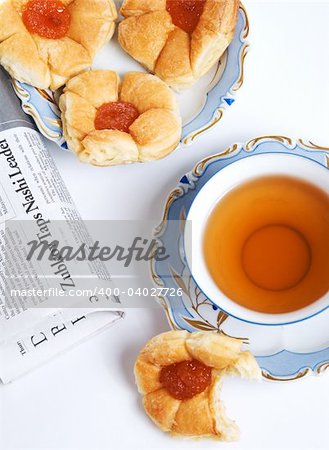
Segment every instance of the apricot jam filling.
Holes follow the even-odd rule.
[[[160,374],[160,383],[166,388],[170,395],[176,399],[181,400],[189,399],[203,392],[211,384],[212,370],[211,368],[196,360],[192,360],[173,364],[162,368]]]
[[[62,2],[58,0],[31,0],[25,5],[22,16],[23,23],[29,32],[38,34],[39,36],[50,39],[59,39],[65,37],[68,32],[70,26],[71,20],[70,12],[68,10]]]
[[[166,5],[166,9],[170,14],[172,18],[173,24],[190,34],[192,34],[198,23],[204,9],[205,4],[206,0],[167,0]]]
[[[100,108],[98,108],[95,120],[95,126],[96,130],[103,130],[107,129],[114,130],[118,130],[124,132],[129,132],[129,128],[132,124],[138,117],[139,113],[135,106],[130,103],[121,101],[117,101],[103,104]]]

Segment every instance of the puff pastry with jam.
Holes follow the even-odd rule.
[[[81,161],[100,166],[106,166],[156,160],[164,157],[170,153],[176,148],[181,136],[181,120],[174,94],[167,85],[154,75],[137,72],[130,72],[125,75],[122,82],[116,72],[104,70],[95,70],[78,75],[68,82],[60,99],[59,104],[62,114],[63,131],[69,147],[77,154]]]
[[[179,88],[189,87],[210,70],[213,65],[217,62],[233,39],[239,4],[239,0],[125,0],[121,9],[124,19],[119,25],[119,42],[124,50],[149,70],[157,75],[172,87]]]
[[[220,392],[223,375],[237,375],[250,379],[261,379],[261,371],[255,359],[249,351],[241,351],[242,344],[240,340],[228,337],[217,333],[207,332],[190,333],[186,331],[172,331],[158,335],[149,341],[140,353],[135,365],[135,377],[139,391],[143,396],[144,407],[147,414],[163,431],[170,432],[176,435],[192,437],[210,437],[225,441],[236,440],[239,436],[239,430],[236,424],[226,416],[225,409],[220,399]]]
[[[55,90],[65,84],[67,80],[91,66],[95,54],[104,44],[110,40],[114,32],[117,13],[113,0],[0,0],[0,64],[9,72],[12,77],[42,89],[50,88]]]

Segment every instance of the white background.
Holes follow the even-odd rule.
[[[241,442],[234,444],[223,444],[211,441],[193,441],[173,439],[159,431],[144,414],[134,384],[132,369],[138,351],[150,337],[169,328],[162,310],[127,310],[127,317],[123,322],[11,385],[0,387],[0,448],[60,449],[151,448],[220,448],[227,449],[260,448],[329,448],[329,373],[317,378],[311,377],[292,383],[252,383],[239,380],[228,380],[223,393],[229,414],[237,420],[242,430]],[[167,192],[174,187],[180,176],[189,170],[202,157],[226,148],[236,141],[246,141],[256,136],[279,134],[291,137],[310,139],[321,145],[329,146],[329,1],[245,1],[251,23],[251,51],[247,59],[244,87],[238,92],[236,103],[229,110],[220,124],[190,147],[181,149],[166,159],[155,163],[103,169],[93,168],[79,164],[73,156],[53,148],[54,157],[84,219],[160,219]]]

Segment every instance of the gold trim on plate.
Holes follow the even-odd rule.
[[[212,127],[222,119],[224,111],[222,108],[217,108],[219,109],[215,113],[217,117],[213,118],[212,122],[205,127],[199,130],[193,134],[188,136],[184,139],[184,144],[188,144],[189,141],[193,142],[194,141],[196,137],[212,128]],[[218,113],[219,115],[218,117],[217,115]]]
[[[51,103],[58,107],[58,105],[56,101],[53,93],[50,94],[47,90],[38,88],[36,88],[36,90],[41,97],[50,103]]]
[[[43,134],[51,139],[58,139],[61,137],[60,133],[53,132],[47,128],[45,126],[35,109],[28,104],[23,104],[22,109],[28,114],[32,116],[32,117],[35,121],[38,127],[38,128],[42,130]]]
[[[317,370],[317,374],[322,374],[328,370],[329,368],[329,363],[328,361],[321,364],[321,365],[317,367],[316,372]]]
[[[190,134],[182,141],[186,145],[190,142],[194,141],[196,137],[212,128],[215,125],[222,119],[224,111],[225,110],[220,106],[214,114],[215,116],[211,122],[211,123],[202,128],[197,131]],[[244,44],[240,52],[240,71],[238,79],[235,84],[231,89],[233,92],[237,92],[242,86],[244,82],[244,69],[245,59],[248,53],[250,46],[248,42],[244,42]],[[240,9],[244,15],[245,21],[245,26],[241,36],[244,41],[246,41],[249,35],[250,29],[250,24],[248,16],[246,9],[242,3],[240,3]]]
[[[27,92],[18,84],[17,80],[13,79],[12,80],[12,84],[15,91],[17,95],[21,98],[26,100],[29,99],[30,96],[28,92]]]
[[[284,144],[291,147],[293,144],[293,140],[285,136],[273,136],[269,135],[267,136],[258,137],[256,138],[251,140],[247,143],[245,147],[247,151],[253,151],[257,145],[263,142],[264,141],[270,140],[274,140]]]
[[[233,153],[237,151],[239,149],[239,145],[238,144],[234,144],[234,145],[230,147],[226,150],[222,152],[210,156],[205,158],[195,166],[192,172],[195,176],[199,178],[203,173],[205,169],[209,164],[213,160],[222,157],[228,156]]]
[[[311,368],[305,368],[296,374],[290,377],[280,377],[274,376],[269,373],[268,372],[263,370],[262,373],[263,377],[267,380],[274,381],[286,382],[287,381],[292,381],[303,378],[313,372]]]
[[[247,44],[243,47],[240,57],[241,61],[241,66],[240,75],[236,83],[233,87],[232,90],[235,92],[237,92],[242,86],[244,82],[244,68],[245,60],[249,50],[250,46],[251,45]]]
[[[245,39],[249,36],[250,28],[250,24],[247,12],[245,6],[240,1],[240,8],[242,11],[245,17],[245,26],[244,30],[243,39]]]

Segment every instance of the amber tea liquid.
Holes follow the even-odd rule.
[[[242,184],[225,195],[216,206],[210,216],[205,230],[204,241],[204,252],[206,263],[212,277],[222,292],[233,301],[249,309],[266,313],[285,313],[295,311],[312,303],[327,293],[329,289],[329,196],[317,187],[299,179],[286,176],[260,177]]]

